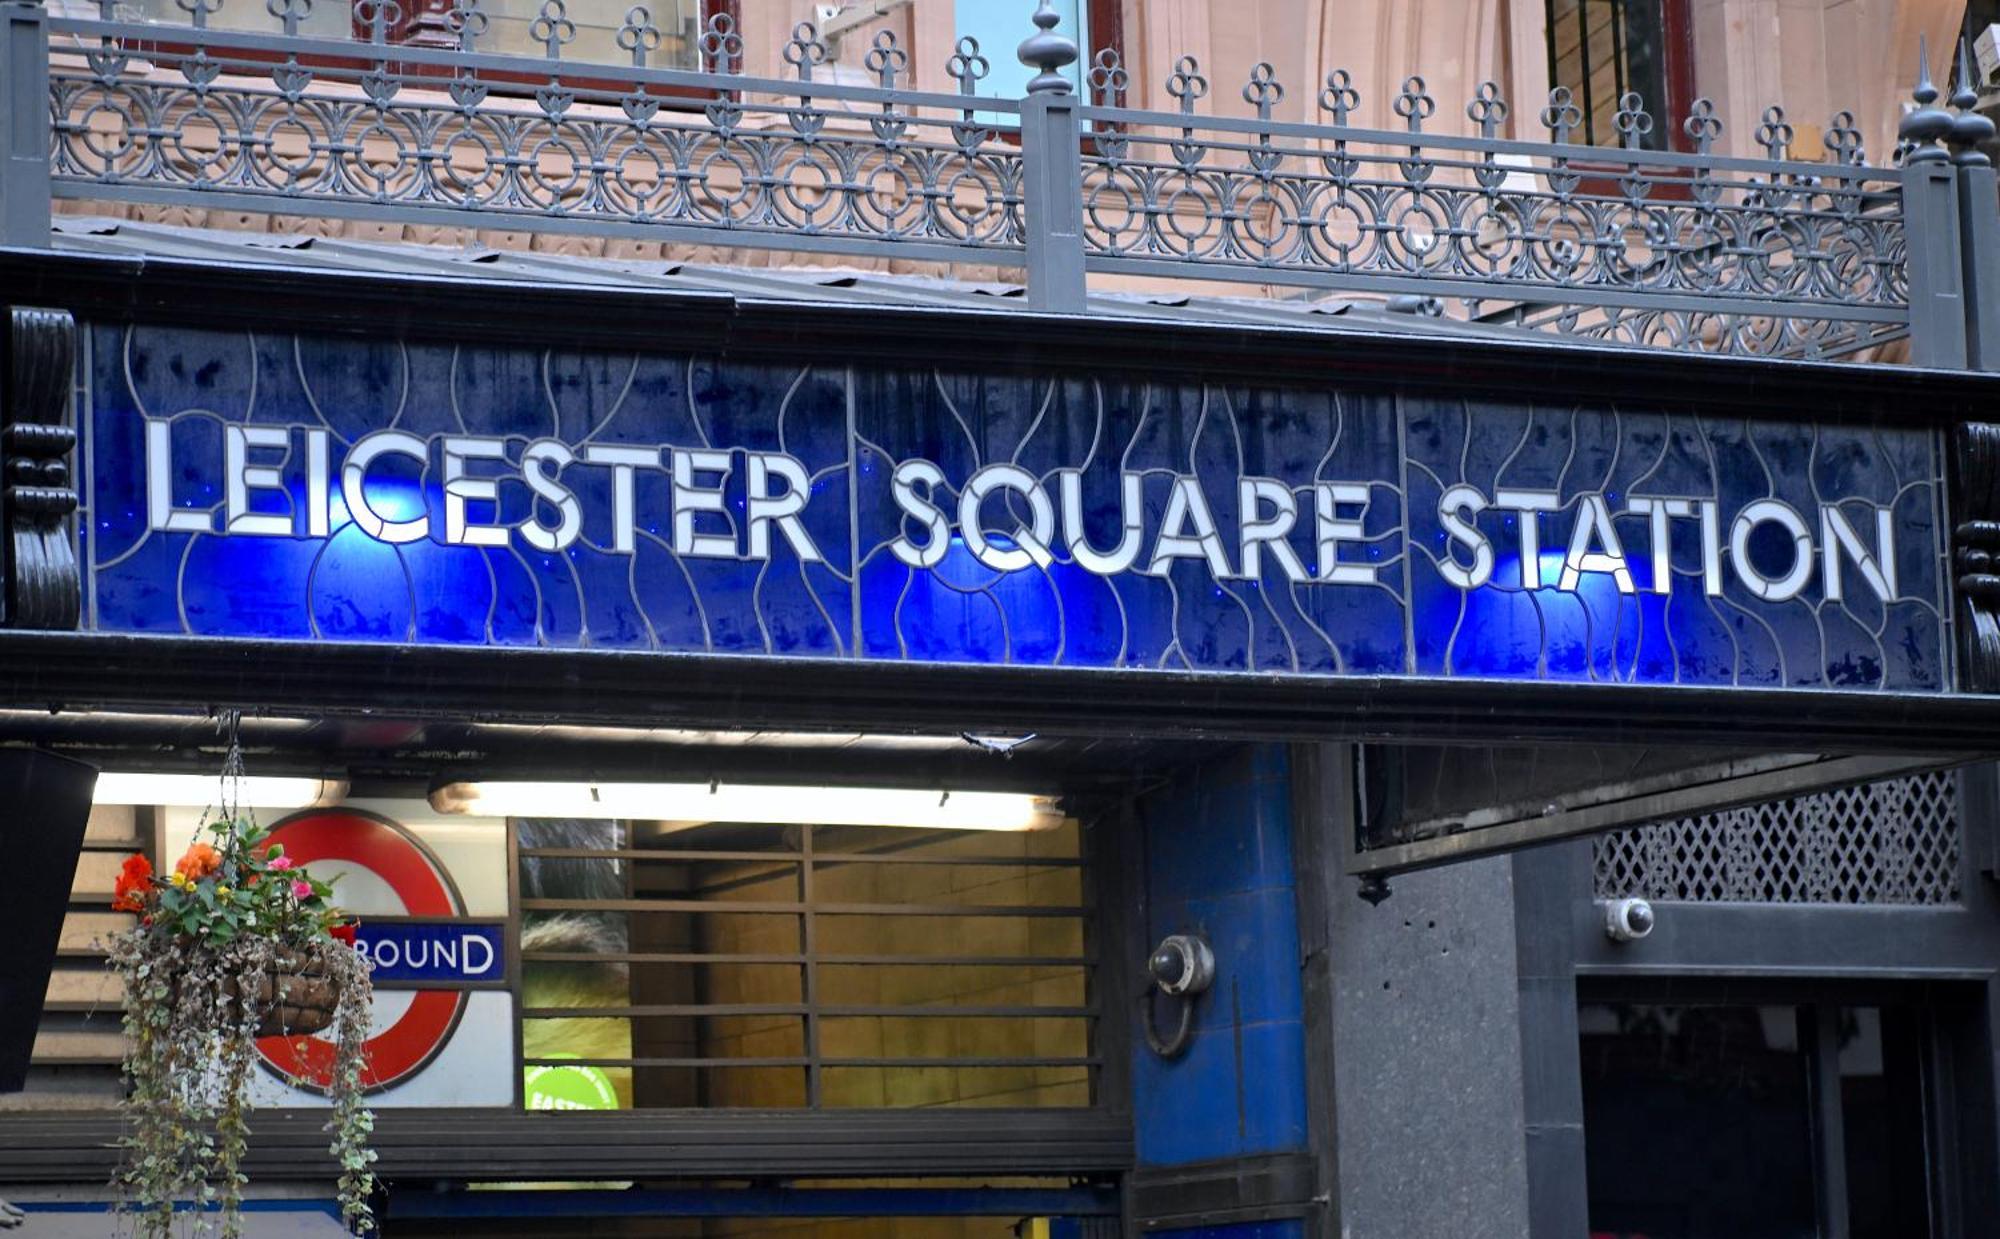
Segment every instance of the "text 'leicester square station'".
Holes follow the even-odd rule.
[[[0,1233],[12,1237],[572,1236],[695,1239],[1976,1239],[2000,1233],[2000,0],[0,0]]]

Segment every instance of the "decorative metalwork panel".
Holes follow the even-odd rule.
[[[1722,126],[1706,100],[1684,124],[1697,153],[1683,155],[1640,149],[1636,139],[1656,124],[1629,95],[1617,125],[1631,140],[1617,150],[1568,145],[1581,112],[1561,89],[1541,113],[1549,143],[1505,141],[1495,136],[1509,109],[1489,82],[1465,109],[1483,136],[1474,140],[1424,132],[1439,105],[1418,76],[1408,79],[1392,103],[1407,132],[1357,130],[1345,123],[1361,98],[1344,71],[1330,74],[1318,100],[1328,126],[1281,124],[1269,120],[1284,91],[1268,64],[1259,64],[1241,93],[1259,119],[1231,120],[1196,114],[1210,84],[1188,57],[1167,82],[1179,114],[1097,107],[1085,113],[1114,132],[1085,157],[1086,247],[1111,270],[1174,264],[1254,269],[1261,278],[1343,284],[1386,279],[1439,288],[1503,283],[1521,297],[1617,306],[1618,300],[1577,294],[1641,293],[1816,309],[1899,309],[1908,305],[1898,171],[1864,165],[1852,116],[1836,117],[1829,131],[1830,163],[1789,160],[1792,129],[1780,108],[1769,109],[1759,136],[1769,158],[1742,161],[1708,153]],[[1116,95],[1101,75],[1106,102]]]
[[[87,625],[115,631],[1317,675],[1391,675],[1935,691],[1949,687],[1935,434],[1898,425],[1709,420],[1680,403],[1618,408],[1420,398],[1382,389],[1310,389],[1151,381],[1128,372],[1027,374],[967,367],[829,366],[656,353],[621,354],[98,325],[88,333]]]
[[[1010,111],[1012,102],[981,100],[976,117],[965,95],[918,95],[898,88],[908,57],[885,32],[865,58],[878,85],[870,90],[813,81],[827,51],[810,25],[801,25],[785,51],[797,79],[772,81],[735,76],[743,44],[726,17],[715,18],[704,40],[706,74],[648,67],[662,37],[643,6],[632,8],[619,35],[631,67],[565,64],[562,51],[575,32],[562,0],[545,0],[533,27],[546,46],[545,59],[482,55],[476,43],[488,20],[473,0],[453,11],[458,51],[384,44],[380,36],[382,2],[361,0],[356,22],[379,35],[372,44],[112,23],[57,23],[94,50],[52,70],[53,173],[60,193],[150,199],[165,195],[266,210],[462,215],[503,227],[547,221],[572,229],[610,228],[733,243],[710,233],[759,234],[763,243],[849,249],[929,243],[1000,251],[981,260],[1002,263],[1021,245],[1021,152],[997,139],[990,113]],[[988,65],[974,43],[954,60],[954,75],[969,92]]]
[[[1594,890],[1599,899],[1638,896],[1661,901],[1938,905],[1959,901],[1960,818],[1957,779],[1951,771],[1939,771],[1680,819],[1598,837],[1594,842]]]
[[[1274,120],[1288,88],[1262,63],[1239,90],[1253,116],[1209,115],[1210,81],[1190,56],[1164,77],[1173,111],[1124,107],[1133,76],[1113,49],[1098,53],[1083,76],[1090,98],[1072,109],[1065,70],[1079,55],[1045,5],[1017,54],[1038,72],[1022,101],[977,93],[993,62],[969,37],[953,46],[943,93],[912,92],[910,55],[885,31],[839,66],[813,25],[799,24],[781,49],[784,78],[744,77],[744,35],[719,16],[696,39],[699,69],[667,68],[666,35],[644,5],[631,8],[614,39],[630,66],[579,60],[567,0],[545,0],[526,30],[540,55],[495,55],[481,0],[456,0],[415,38],[394,0],[354,0],[351,40],[331,39],[311,0],[266,0],[272,32],[234,29],[265,14],[221,13],[245,0],[180,0],[188,25],[112,20],[126,11],[101,0],[102,19],[54,18],[49,90],[54,192],[59,196],[619,235],[1026,266],[1030,283],[1065,290],[1063,309],[1081,312],[1085,272],[1273,283],[1461,300],[1476,318],[1619,343],[1812,357],[1840,357],[1911,334],[1912,298],[1904,169],[1868,163],[1852,114],[1830,118],[1813,161],[1793,156],[1794,127],[1780,107],[1767,109],[1754,135],[1760,158],[1717,154],[1722,122],[1704,99],[1685,117],[1653,117],[1629,94],[1614,117],[1618,147],[1577,146],[1581,109],[1564,87],[1532,105],[1543,141],[1508,138],[1510,104],[1487,82],[1463,108],[1473,136],[1438,133],[1440,101],[1414,76],[1393,95],[1391,130],[1355,127],[1360,88],[1340,69],[1317,86],[1314,124]],[[1926,75],[1902,127],[1910,163],[1974,157],[1976,112],[1946,113]],[[1061,100],[1061,124],[1037,125],[1029,105]],[[1058,195],[1029,208],[1031,183]],[[1683,150],[1655,149],[1670,130]]]
[[[1744,356],[1778,357],[1807,360],[1838,360],[1909,337],[1908,323],[1818,318],[1771,312],[1556,305],[1474,299],[1472,317],[1557,335],[1591,339],[1617,344]]]

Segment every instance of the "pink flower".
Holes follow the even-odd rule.
[[[312,886],[305,880],[295,880],[292,885],[292,892],[295,898],[302,900],[312,896]]]
[[[294,867],[294,860],[286,855],[269,859],[266,866],[269,871],[283,872]]]

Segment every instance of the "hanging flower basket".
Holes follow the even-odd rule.
[[[359,1233],[372,1228],[372,1114],[361,1104],[363,1047],[369,1031],[372,991],[367,962],[353,947],[353,927],[331,902],[331,887],[298,867],[251,817],[231,806],[199,829],[197,839],[167,877],[156,876],[144,856],[127,858],[115,885],[113,909],[138,914],[138,923],[111,942],[108,960],[124,981],[127,1083],[125,1157],[117,1182],[140,1235],[154,1239],[185,1233],[189,1215],[175,1212],[176,1201],[192,1201],[197,1234],[218,1220],[225,1239],[242,1234],[241,1203],[258,1038],[330,1033],[336,1048],[326,1093],[332,1098],[332,1153],[340,1168],[339,1195],[344,1220]],[[224,783],[241,772],[233,745]]]

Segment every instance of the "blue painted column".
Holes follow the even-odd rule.
[[[1158,1058],[1135,1029],[1132,1086],[1138,1161],[1143,1172],[1309,1149],[1304,1029],[1288,761],[1284,748],[1266,746],[1229,751],[1191,768],[1141,801],[1143,883],[1149,946],[1171,932],[1195,932],[1207,938],[1216,956],[1216,983],[1197,1001],[1192,1042],[1179,1058]],[[1155,1233],[1206,1239],[1291,1239],[1304,1233],[1301,1221],[1242,1222]],[[1173,1005],[1159,998],[1154,1009],[1165,1033]]]

